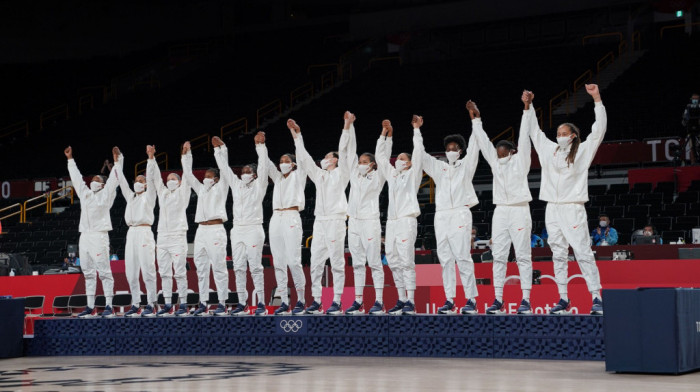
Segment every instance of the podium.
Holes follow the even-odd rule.
[[[2,344],[0,344],[0,358],[4,358],[19,357],[23,355],[23,339],[24,317],[24,298],[18,299],[0,299],[0,336],[2,336]]]
[[[641,288],[634,290],[604,290],[605,313],[604,330],[606,353],[606,372],[620,372],[678,374],[700,369],[700,289],[676,288]]]

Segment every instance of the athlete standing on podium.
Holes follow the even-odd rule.
[[[523,91],[521,98],[524,105],[517,150],[511,141],[500,140],[495,148],[483,128],[479,110],[474,102],[469,101],[466,106],[472,120],[472,130],[482,154],[491,167],[493,178],[493,202],[496,206],[492,220],[493,283],[495,292],[495,302],[486,310],[486,314],[501,314],[506,312],[503,299],[503,292],[510,249],[512,242],[514,248],[520,275],[520,281],[522,292],[522,300],[517,312],[523,314],[531,314],[530,295],[532,284],[531,234],[532,224],[529,203],[532,199],[529,189],[528,181],[531,159],[530,127],[532,119],[535,115],[532,103],[534,96],[531,91]]]
[[[603,304],[600,294],[601,287],[599,273],[591,246],[591,240],[588,230],[588,222],[584,203],[588,201],[588,170],[605,135],[607,124],[606,110],[602,103],[598,86],[594,84],[586,84],[586,91],[594,100],[595,121],[592,126],[592,131],[585,141],[581,143],[581,133],[578,127],[570,123],[561,124],[557,129],[556,142],[549,140],[536,123],[536,118],[532,116],[531,136],[533,144],[538,154],[542,169],[540,199],[546,201],[545,222],[548,234],[548,242],[553,254],[555,276],[560,296],[559,303],[550,310],[551,314],[569,314],[571,304],[568,298],[568,248],[570,244],[573,249],[575,256],[593,299],[591,314],[603,315]]]

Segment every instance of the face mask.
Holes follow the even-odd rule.
[[[449,163],[453,163],[458,159],[460,155],[460,151],[448,151],[445,153]]]
[[[599,221],[600,227],[603,227],[604,228],[608,226],[608,222],[604,220]]]
[[[329,159],[323,159],[321,162],[321,168],[325,170],[330,166],[331,162]]]
[[[135,182],[134,185],[134,192],[139,193],[143,192],[145,190],[145,186],[143,183],[139,182]]]
[[[207,188],[211,188],[214,184],[214,179],[210,178],[205,178],[203,181],[203,185]]]
[[[697,99],[692,99],[691,102],[692,104],[697,105],[699,102],[699,100]]]
[[[560,148],[564,149],[567,148],[571,141],[572,140],[570,136],[567,136],[563,137],[557,137],[556,139],[558,144]]]
[[[643,234],[645,236],[652,236],[653,234],[652,232],[648,231],[644,231]]]
[[[498,157],[498,162],[500,165],[504,165],[505,164],[511,159],[511,155],[508,155],[510,156],[499,158]]]
[[[369,169],[369,165],[360,164],[362,165],[358,165],[358,169],[360,173],[360,174],[364,175],[364,174],[368,173]]]
[[[241,179],[245,184],[250,183],[253,179],[253,175],[248,173],[241,175]]]
[[[102,190],[103,186],[103,185],[101,182],[93,181],[90,183],[90,187],[91,191],[96,192]]]
[[[395,168],[400,171],[402,171],[406,168],[407,164],[406,161],[405,161],[398,159],[395,162]]]
[[[178,188],[179,184],[177,180],[169,180],[166,185],[167,187],[170,191],[173,191]]]
[[[280,165],[280,169],[283,174],[285,174],[289,173],[292,169],[292,164],[286,163],[281,163]]]

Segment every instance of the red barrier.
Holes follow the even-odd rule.
[[[693,180],[700,180],[700,167],[694,166],[688,167],[676,167],[641,169],[636,169],[628,170],[628,180],[630,187],[637,183],[652,183],[654,188],[658,182],[671,182],[678,181],[678,191],[681,192],[687,190]]]

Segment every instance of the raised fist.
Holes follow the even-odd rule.
[[[264,144],[266,140],[265,136],[265,132],[261,131],[260,131],[255,135],[254,140],[255,144]]]
[[[466,105],[466,107],[469,112],[471,118],[473,119],[481,116],[478,108],[477,107],[476,103],[472,102],[474,101],[469,100]]]
[[[112,148],[112,153],[114,162],[117,162],[119,159],[119,155],[121,154],[120,149],[116,146]]]
[[[183,144],[182,149],[182,155],[184,155],[191,151],[191,146],[189,141],[187,141]]]
[[[411,125],[412,123],[413,128],[420,128],[423,124],[423,120],[422,116],[414,115],[413,114]]]
[[[382,136],[387,136],[391,137],[393,133],[393,128],[390,121],[386,119],[382,121]]]
[[[213,147],[219,147],[224,145],[224,143],[218,136],[214,136],[213,138],[212,136],[211,142]]]
[[[600,101],[600,94],[599,89],[597,84],[587,84],[585,85],[586,91],[587,93],[594,98],[594,101]]]
[[[353,124],[356,119],[356,118],[354,114],[348,111],[347,110],[344,114],[344,129],[349,129],[350,125]]]
[[[73,147],[69,146],[68,147],[64,149],[64,153],[67,158],[68,159],[72,159],[72,148]]]
[[[154,156],[156,152],[155,147],[154,145],[147,145],[146,151],[149,158],[150,159],[152,159]]]

